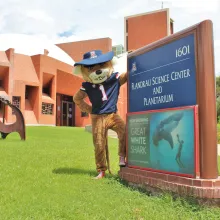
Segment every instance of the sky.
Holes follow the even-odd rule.
[[[60,43],[98,38],[111,37],[113,45],[120,44],[124,44],[124,17],[136,14],[162,9],[162,1],[158,0],[85,0],[6,0],[8,1],[0,0],[0,34],[12,33],[21,34],[29,34],[43,37],[55,43]],[[216,75],[220,75],[220,62],[217,62],[220,58],[220,0],[163,0],[163,8],[170,8],[170,16],[174,21],[174,33],[207,19],[212,20],[213,24],[214,37],[215,67]]]

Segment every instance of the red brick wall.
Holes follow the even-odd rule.
[[[58,70],[57,73],[57,93],[63,94],[71,96],[74,96],[75,94],[80,88],[83,81],[82,78],[76,76],[72,74],[64,72],[60,70]],[[81,117],[81,112],[77,106],[75,108],[75,126],[80,126],[78,127],[84,126],[88,124],[90,124],[90,117]],[[85,100],[88,101],[88,100],[89,99]]]
[[[72,74],[73,67],[72,66],[44,55],[38,55],[30,57],[22,55],[14,54],[14,49],[9,49],[5,53],[11,65],[8,72],[8,77],[6,85],[4,85],[9,95],[17,95],[21,96],[21,110],[24,111],[25,91],[25,85],[32,85],[38,87],[33,92],[33,97],[30,99],[38,122],[44,124],[56,124],[56,115],[51,116],[41,115],[43,73],[45,73],[54,75],[54,79],[52,83],[52,98],[54,101],[54,111],[56,108],[56,94],[58,93],[73,96],[79,89],[83,80],[79,75],[79,77]],[[164,37],[168,34],[168,12],[165,10],[162,11],[134,17],[128,18],[128,49],[136,49]],[[57,45],[73,58],[73,60],[78,61],[82,59],[84,53],[91,50],[100,49],[105,53],[112,50],[112,40],[109,38],[100,38],[102,39],[97,39],[82,41],[59,44]],[[127,105],[127,85],[124,85],[120,90],[120,94],[118,106],[118,112],[124,120],[126,119]],[[81,117],[81,113],[77,106],[75,112],[75,126],[84,126],[90,123],[90,117]],[[10,122],[12,118],[11,110],[7,108],[6,117]],[[0,55],[0,59],[5,60],[5,58],[3,59]]]
[[[167,11],[162,10],[164,11],[160,11],[138,16],[127,18],[127,31],[128,35],[127,40],[128,38],[127,46],[128,44],[128,50],[137,49],[151,43],[160,39],[168,35],[168,29],[171,27],[168,27],[167,18],[168,20],[168,15]]]
[[[100,50],[104,53],[108,52],[112,50],[112,40],[109,38],[99,38],[101,39],[96,39],[81,41],[73,42],[58,44],[56,45],[59,47],[63,50],[75,61],[79,61],[83,58],[83,54],[91,50],[99,49]]]
[[[60,126],[61,124],[61,95],[59,94],[57,94],[56,101],[57,106],[56,113],[57,111],[56,118],[56,125]],[[58,108],[59,105],[59,110]]]

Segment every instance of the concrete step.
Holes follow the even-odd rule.
[[[25,113],[24,111],[25,123],[28,124],[38,124],[35,114],[31,105],[29,101],[29,100],[26,99],[25,102]]]
[[[25,99],[25,110],[32,111],[33,109],[29,100],[27,99]]]
[[[25,123],[28,124],[38,124],[36,117],[33,111],[27,110],[26,109],[24,115],[25,119]]]

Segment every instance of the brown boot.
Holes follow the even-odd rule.
[[[95,177],[93,178],[96,179],[101,179],[105,177],[105,171],[100,171],[98,175]]]

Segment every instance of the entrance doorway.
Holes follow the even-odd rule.
[[[59,126],[75,126],[75,104],[73,101],[73,97],[71,96],[66,95],[62,94],[57,94],[56,103],[56,125]]]
[[[62,101],[62,126],[73,126],[73,103],[71,102],[66,101]]]

